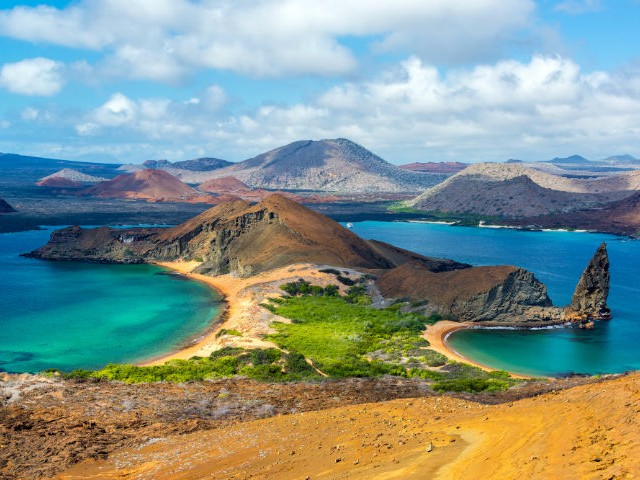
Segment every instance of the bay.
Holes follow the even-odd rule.
[[[354,223],[353,231],[364,238],[381,240],[426,255],[449,258],[475,265],[517,265],[532,271],[536,277],[547,285],[549,294],[555,305],[563,306],[569,303],[579,277],[597,248],[603,241],[607,243],[611,264],[611,289],[609,299],[613,320],[597,322],[595,330],[583,330],[572,328],[528,331],[522,330],[490,330],[478,329],[459,331],[449,336],[448,344],[464,356],[492,367],[529,375],[559,376],[573,373],[598,374],[640,370],[640,284],[638,277],[640,266],[640,241],[606,234],[557,231],[533,231],[455,226],[425,223],[367,221]]]
[[[148,265],[108,265],[71,262],[52,262],[26,258],[19,255],[46,244],[50,230],[0,234],[0,370],[12,372],[34,372],[53,367],[67,371],[78,368],[96,369],[113,362],[136,362],[174,350],[207,328],[219,311],[221,300],[216,293],[204,285],[167,272],[159,267]]]

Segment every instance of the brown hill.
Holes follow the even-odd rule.
[[[7,202],[4,199],[0,198],[0,214],[4,213],[8,213],[15,212],[15,211],[11,205]]]
[[[280,195],[272,195],[254,206],[242,200],[215,207],[185,223],[160,234],[156,239],[157,245],[151,255],[157,259],[200,258],[203,262],[198,271],[213,274],[234,272],[244,276],[293,263],[309,263],[368,268],[386,268],[391,265],[385,258],[377,254],[364,240],[332,220]]]
[[[387,268],[393,265],[373,249],[361,238],[332,220],[280,195],[272,195],[256,205],[239,200],[214,207],[186,222],[170,229],[86,229],[71,227],[54,232],[48,244],[32,254],[36,257],[61,260],[87,260],[99,262],[138,263],[147,261],[196,260],[202,262],[198,270],[210,274],[234,273],[245,276],[293,263],[309,263],[368,268]]]
[[[431,173],[448,174],[454,174],[466,168],[468,164],[457,162],[417,162],[409,164],[399,165],[399,168],[417,172]]]
[[[159,170],[148,169],[120,175],[111,180],[100,183],[81,192],[84,195],[106,198],[119,198],[142,199],[154,201],[187,199],[198,195],[195,190],[166,172]]]

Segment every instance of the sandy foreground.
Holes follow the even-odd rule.
[[[57,478],[66,480],[87,479],[315,479],[629,479],[640,477],[640,429],[640,373],[499,405],[486,405],[449,397],[405,399],[272,417],[210,431],[152,439],[142,447],[120,450],[103,461],[90,460],[75,466]]]
[[[309,264],[298,264],[276,269],[246,278],[227,274],[214,277],[191,272],[199,262],[159,262],[158,265],[184,275],[191,279],[204,283],[215,289],[224,297],[227,309],[218,321],[214,323],[207,333],[198,339],[190,346],[143,363],[143,365],[157,365],[173,359],[187,359],[193,356],[208,356],[214,351],[227,346],[250,348],[263,348],[276,347],[273,343],[261,339],[264,335],[273,332],[269,325],[274,321],[289,322],[289,320],[274,314],[261,306],[268,298],[282,295],[280,284],[303,278],[316,284],[325,286],[336,281],[333,275],[320,272],[318,266]],[[234,330],[240,332],[242,336],[232,335],[221,335],[222,330]]]

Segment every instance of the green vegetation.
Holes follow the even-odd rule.
[[[194,357],[188,360],[171,360],[163,365],[146,367],[111,364],[98,371],[78,370],[62,375],[68,378],[123,381],[129,383],[166,381],[185,382],[235,376],[241,376],[262,381],[283,381],[320,380],[324,374],[333,378],[364,377],[390,375],[408,378],[421,378],[432,382],[435,391],[493,392],[504,390],[518,382],[502,371],[488,373],[467,364],[453,362],[447,363],[446,357],[428,348],[429,344],[421,335],[426,326],[440,319],[438,313],[428,317],[415,312],[407,313],[405,307],[413,305],[400,301],[382,309],[373,308],[365,286],[360,282],[351,285],[343,297],[336,285],[319,286],[301,279],[280,286],[289,296],[272,299],[264,307],[279,315],[292,320],[290,324],[275,322],[272,326],[278,332],[266,337],[281,348],[257,349],[249,350],[237,347],[226,347],[214,352],[208,358]],[[237,330],[222,330],[218,335],[242,335]],[[51,375],[61,372],[47,371]]]
[[[426,325],[433,320],[418,314],[405,314],[394,308],[376,309],[352,301],[362,297],[361,286],[355,286],[353,291],[345,297],[293,297],[277,299],[274,312],[292,320],[292,324],[276,323],[272,325],[278,333],[268,336],[270,340],[285,349],[299,352],[311,360],[322,371],[332,377],[371,376],[386,374],[410,376],[407,366],[427,366],[444,364],[444,357],[426,348],[429,344],[420,336]]]
[[[100,370],[95,371],[85,370],[75,370],[67,374],[63,374],[66,378],[85,379],[98,379],[120,381],[128,383],[157,382],[161,381],[184,382],[228,377],[239,375],[262,381],[295,381],[321,378],[300,353],[286,353],[276,348],[247,350],[242,348],[226,347],[213,353],[208,357],[193,357],[188,360],[171,360],[162,365],[145,367],[122,364],[111,364]]]

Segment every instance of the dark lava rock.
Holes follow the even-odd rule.
[[[588,319],[603,319],[610,318],[610,310],[607,305],[607,301],[610,284],[610,274],[609,269],[610,265],[605,243],[603,242],[597,250],[584,271],[578,283],[573,296],[570,307],[574,315],[584,317]]]

